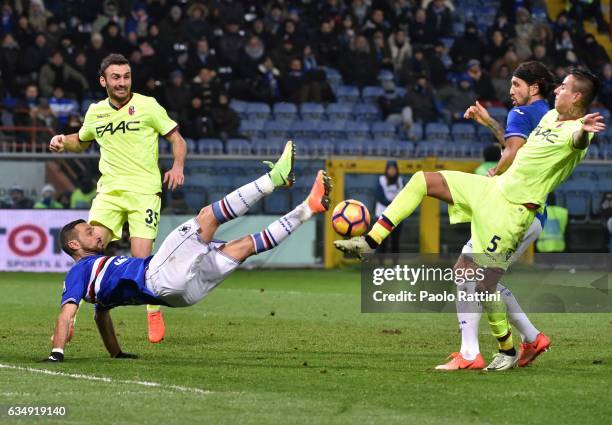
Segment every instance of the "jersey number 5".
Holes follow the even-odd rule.
[[[145,219],[145,223],[149,225],[153,224],[154,227],[157,227],[158,224],[159,214],[151,209],[146,209],[147,218]]]
[[[497,242],[501,240],[500,236],[494,235],[490,242],[490,246],[486,248],[488,252],[494,252],[497,250],[498,246]]]

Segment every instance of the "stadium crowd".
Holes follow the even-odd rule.
[[[598,0],[587,3],[575,0],[552,22],[534,18],[544,5],[535,1],[502,0],[489,26],[481,18],[474,22],[462,6],[485,0],[463,0],[457,5],[448,0],[329,0],[261,1],[71,0],[3,0],[0,24],[0,85],[4,125],[44,125],[58,132],[75,132],[89,103],[106,96],[98,82],[97,71],[102,58],[111,52],[122,52],[132,63],[134,91],[156,97],[180,123],[183,135],[192,139],[214,137],[225,139],[239,135],[240,117],[230,106],[231,99],[266,102],[334,102],[338,81],[329,81],[325,69],[334,68],[340,71],[342,84],[362,87],[382,85],[386,93],[378,99],[381,114],[396,125],[409,127],[413,121],[461,121],[464,109],[476,99],[508,107],[509,77],[518,63],[533,58],[550,66],[561,79],[569,66],[582,64],[601,76],[605,87],[598,101],[608,109],[612,108],[612,66],[604,48],[583,28],[582,19],[594,18],[601,31],[606,30]]]

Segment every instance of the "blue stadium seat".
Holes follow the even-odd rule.
[[[304,139],[317,139],[319,136],[319,131],[320,121],[310,120],[306,120],[302,121],[297,121],[293,122],[291,129],[291,137],[297,140]]]
[[[359,156],[363,155],[364,144],[364,140],[342,140],[335,142],[335,150],[336,154],[340,155],[349,156]]]
[[[81,102],[81,106],[80,110],[82,115],[85,115],[90,105],[96,101],[92,99],[85,99]]]
[[[229,139],[226,144],[226,152],[231,155],[251,155],[252,149],[250,142],[248,140],[240,139]]]
[[[319,130],[319,138],[323,139],[334,140],[341,139],[345,139],[345,133],[344,131],[345,121],[341,120],[335,120],[331,121],[322,121]]]
[[[284,190],[277,190],[270,195],[265,197],[263,200],[263,212],[266,214],[276,214],[274,215],[284,214],[290,211],[291,205],[291,195],[290,191]]]
[[[507,108],[501,107],[491,107],[487,109],[489,113],[492,118],[498,121],[501,125],[505,127],[506,119],[508,112]]]
[[[247,120],[242,120],[240,124],[240,128],[239,129],[240,133],[245,135],[252,139],[264,137],[264,131],[265,120],[253,120],[249,119]]]
[[[438,123],[428,123],[425,128],[426,138],[428,140],[444,140],[448,141],[451,139],[450,134],[449,128],[446,124]]]
[[[354,103],[358,102],[360,97],[359,90],[357,86],[343,85],[338,87],[336,94],[336,96],[339,102]]]
[[[610,160],[612,160],[612,145],[608,144],[609,145],[605,145],[601,151],[601,152],[603,159]]]
[[[438,156],[443,156],[448,142],[444,141],[429,140],[427,141],[419,142],[416,147],[415,156],[419,157]]]
[[[243,116],[242,114],[246,114],[246,110],[248,102],[236,99],[232,99],[230,102],[230,108],[232,109],[240,115]]]
[[[493,142],[496,140],[495,137],[491,131],[491,130],[484,126],[478,125],[476,128],[476,135],[477,133],[476,139],[481,142]]]
[[[345,120],[352,118],[353,103],[331,103],[327,105],[326,114],[330,121],[335,120]]]
[[[379,140],[375,140],[365,143],[364,146],[363,151],[365,155],[374,156],[389,156],[391,152],[394,152],[393,146],[399,142],[389,139],[381,139]]]
[[[298,111],[296,105],[292,103],[283,102],[279,103],[275,103],[272,110],[274,115],[275,120],[280,121],[286,121],[291,122],[298,118]]]
[[[352,112],[355,120],[362,121],[368,121],[366,122],[375,121],[380,119],[380,114],[378,109],[375,105],[366,103],[358,103],[354,105]]]
[[[268,104],[260,102],[249,102],[246,107],[245,112],[249,120],[257,119],[258,120],[264,120],[269,119],[271,112],[270,107]]]
[[[598,160],[600,155],[599,147],[596,145],[591,145],[588,149],[586,158],[590,160]]]
[[[408,159],[414,157],[415,144],[409,141],[394,141],[394,143],[389,146],[389,156],[400,159]]]
[[[333,155],[334,151],[334,143],[329,140],[312,140],[309,144],[309,154],[312,156],[323,157],[327,157]]]
[[[608,177],[604,178],[600,178],[594,185],[590,186],[595,188],[591,192],[591,211],[594,216],[599,216],[600,212],[602,197],[604,193],[612,191],[612,178]]]
[[[277,140],[275,141],[263,139],[252,140],[253,152],[257,155],[265,156],[275,158],[281,154],[284,148],[286,141],[281,141]]]
[[[387,81],[394,81],[395,79],[395,77],[392,71],[386,70],[381,70],[378,75],[377,77],[380,82]]]
[[[364,102],[368,103],[372,103],[377,104],[378,98],[384,94],[384,89],[380,86],[367,86],[363,88],[361,96]]]
[[[424,139],[424,132],[422,123],[418,122],[415,122],[411,127],[409,133],[407,136],[419,141]]]
[[[465,123],[455,123],[452,125],[451,132],[452,136],[455,141],[476,141],[476,132],[475,128],[473,124]]]
[[[370,138],[369,126],[367,122],[359,121],[346,121],[344,129],[346,134],[346,138],[350,140],[365,140]]]
[[[396,139],[397,137],[395,127],[391,123],[383,121],[373,122],[371,128],[372,135],[374,139]]]
[[[277,139],[288,139],[290,136],[290,131],[292,123],[284,121],[280,121],[270,120],[265,123],[264,130],[266,138]]]
[[[192,212],[198,211],[206,205],[207,205],[207,196],[206,189],[201,186],[191,185],[187,185],[182,188],[182,190],[185,196],[185,200],[191,211]]]
[[[472,156],[472,150],[474,146],[474,143],[470,142],[457,142],[452,144],[454,148],[454,157],[461,157],[463,158]]]
[[[200,139],[197,141],[198,153],[206,155],[219,155],[223,154],[223,142],[218,139]]]
[[[187,152],[190,153],[196,153],[197,151],[197,146],[196,142],[193,139],[189,138],[185,138],[185,140],[187,147]]]
[[[342,84],[342,77],[338,70],[334,69],[336,68],[327,67],[324,70],[326,75],[326,79],[330,85],[337,86],[343,85]]]
[[[207,195],[207,201],[209,205],[220,200],[235,189],[235,187],[227,185],[217,186],[219,185],[207,185],[206,191]]]
[[[169,153],[171,148],[171,146],[169,142],[165,139],[161,137],[160,137],[158,141],[158,145],[159,153]],[[92,146],[94,152],[99,152],[99,146],[97,143],[93,143]]]
[[[323,118],[325,111],[325,109],[323,105],[319,103],[307,102],[300,105],[300,114],[303,120],[319,120]]]

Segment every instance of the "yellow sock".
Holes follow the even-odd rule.
[[[374,225],[368,234],[374,241],[379,244],[394,230],[392,229],[413,213],[415,209],[419,206],[423,199],[427,194],[427,186],[423,171],[419,171],[414,174],[406,185],[384,211],[382,217]]]
[[[487,301],[482,303],[483,307],[487,314],[487,318],[492,333],[498,341],[500,350],[504,350],[505,351],[510,350],[514,347],[511,332],[511,327],[509,323],[504,302],[500,299],[499,301]]]
[[[160,311],[160,306],[158,305],[147,305],[147,313],[152,313]]]

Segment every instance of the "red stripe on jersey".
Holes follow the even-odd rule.
[[[95,273],[94,279],[92,281],[88,289],[88,294],[93,304],[94,302],[95,304],[95,282],[97,278],[102,270],[109,257],[104,257],[99,263]]]

